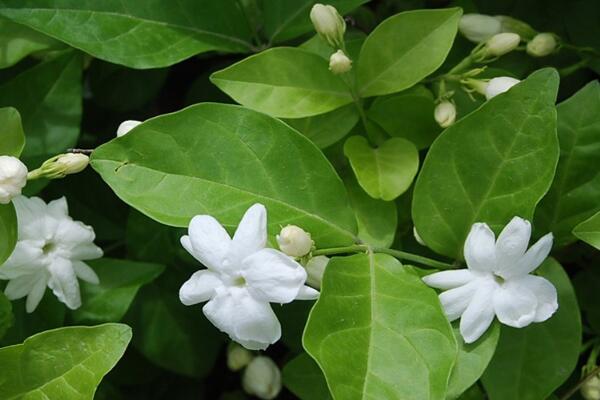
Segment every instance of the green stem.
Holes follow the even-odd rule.
[[[588,381],[600,372],[600,366],[598,366],[582,379],[564,395],[559,399],[562,400],[566,400],[570,398]]]
[[[446,75],[456,75],[470,68],[473,64],[473,60],[472,55],[470,55],[466,57],[449,71]]]
[[[572,65],[559,69],[559,73],[561,77],[565,77],[568,76],[582,68],[583,68],[587,67],[588,63],[588,59],[582,59],[582,60]]]
[[[411,261],[419,264],[438,269],[455,269],[454,265],[442,262],[425,257],[410,253],[398,250],[379,247],[371,247],[367,245],[355,245],[351,246],[324,249],[320,249],[313,252],[313,256],[326,255],[331,255],[351,253],[367,252],[371,251],[377,253],[381,253],[390,255],[401,260]]]

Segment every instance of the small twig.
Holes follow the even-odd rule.
[[[85,149],[72,148],[67,150],[67,152],[71,153],[80,154],[87,154],[87,155],[91,154],[94,150],[95,149]]]

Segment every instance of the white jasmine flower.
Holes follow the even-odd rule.
[[[126,120],[120,124],[117,130],[116,135],[118,137],[122,137],[134,128],[142,123],[142,121],[132,120]]]
[[[98,275],[83,261],[102,257],[102,250],[94,244],[95,234],[92,228],[78,221],[74,221],[68,214],[67,202],[64,197],[46,204],[42,199],[36,197],[28,198],[21,196],[13,199],[18,219],[18,241],[12,254],[0,268],[0,279],[9,280],[5,290],[6,296],[11,300],[18,299],[27,296],[26,307],[27,312],[33,312],[43,297],[46,287],[50,288],[60,301],[66,304],[69,309],[76,309],[81,305],[80,292],[77,278],[95,284],[99,283]]]
[[[330,55],[329,68],[332,73],[337,75],[340,74],[345,73],[350,71],[352,67],[352,62],[350,58],[346,56],[346,55],[341,49]]]
[[[0,156],[0,204],[7,204],[15,197],[21,194],[22,188],[26,185],[28,172],[27,168],[18,158],[10,156]]]
[[[456,119],[456,107],[452,102],[448,101],[443,101],[437,105],[434,111],[434,118],[440,127],[446,128],[454,123]]]
[[[301,257],[309,253],[314,243],[311,238],[310,234],[299,227],[294,225],[285,226],[276,237],[280,250],[286,254],[293,257]]]
[[[459,31],[469,40],[476,43],[482,42],[497,34],[502,32],[502,24],[498,19],[491,16],[472,13],[463,15],[459,23]]]
[[[268,357],[264,356],[258,356],[251,361],[244,372],[242,379],[242,385],[245,392],[249,394],[265,400],[275,399],[280,392],[282,387],[280,370],[276,364]]]
[[[556,289],[547,279],[530,274],[547,258],[552,246],[553,238],[551,233],[544,236],[527,251],[531,233],[530,222],[515,216],[495,240],[495,235],[486,223],[477,223],[473,225],[464,245],[464,254],[468,269],[442,271],[422,278],[427,285],[445,290],[439,297],[446,314],[450,321],[460,318],[460,333],[468,344],[476,341],[487,329],[496,315],[502,324],[517,328],[525,327],[533,322],[542,322],[551,317],[558,307]]]
[[[184,248],[207,268],[196,272],[181,288],[179,293],[181,302],[187,306],[207,301],[203,308],[204,315],[218,328],[229,335],[231,339],[251,350],[260,350],[277,341],[281,335],[281,326],[270,306],[270,302],[283,304],[298,299],[315,299],[318,295],[317,291],[304,285],[307,277],[305,269],[293,259],[278,250],[267,248],[267,218],[265,206],[256,203],[245,213],[232,239],[215,218],[207,215],[195,216],[190,223],[187,235],[180,238]]]
[[[485,96],[487,100],[489,100],[494,97],[509,90],[509,89],[520,82],[520,80],[510,77],[497,77],[490,80],[487,84],[485,88]]]

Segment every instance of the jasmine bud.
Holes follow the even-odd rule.
[[[55,156],[45,161],[40,168],[32,171],[28,174],[28,179],[34,179],[41,178],[54,179],[63,178],[68,175],[74,174],[83,171],[89,163],[89,158],[87,155],[78,153],[68,153]]]
[[[543,57],[549,55],[554,52],[557,47],[557,41],[555,36],[551,33],[539,33],[527,44],[526,49],[528,54],[534,57]]]
[[[275,363],[269,358],[265,356],[258,356],[252,360],[245,370],[242,379],[242,386],[245,392],[249,394],[265,400],[275,399],[280,392],[282,387],[281,380],[281,372]]]
[[[512,87],[520,82],[520,80],[510,77],[498,77],[490,80],[487,85],[485,89],[485,96],[487,100],[489,100],[494,97],[509,90]]]
[[[580,392],[582,396],[585,400],[600,400],[600,376],[596,375],[586,381],[581,387]]]
[[[325,256],[317,256],[310,259],[307,263],[305,267],[307,274],[306,284],[316,289],[320,289],[325,269],[329,261],[329,258]]]
[[[228,368],[232,371],[236,371],[240,370],[245,367],[251,362],[254,357],[253,353],[233,341],[227,348],[227,364]]]
[[[459,23],[459,31],[469,40],[476,43],[480,43],[501,32],[501,22],[497,19],[491,16],[473,13],[463,15]]]
[[[456,118],[456,107],[452,102],[448,101],[443,101],[437,105],[434,111],[434,117],[436,121],[442,128],[446,128],[454,123]]]
[[[335,75],[345,73],[351,70],[352,66],[352,62],[341,49],[336,52],[330,56],[329,68]]]
[[[28,172],[27,168],[18,158],[10,156],[0,156],[0,204],[7,204],[15,197],[21,194],[22,188],[26,185]]]
[[[133,120],[126,120],[120,124],[117,130],[116,135],[117,137],[121,137],[128,133],[131,130],[143,122],[139,121]]]
[[[315,4],[312,8],[310,14],[310,18],[317,33],[333,48],[342,48],[344,41],[343,37],[346,29],[346,25],[344,19],[332,5]]]
[[[313,244],[310,234],[299,227],[294,225],[288,225],[281,230],[280,234],[275,237],[281,251],[289,256],[296,257],[301,257],[309,253],[312,248]]]
[[[498,57],[508,53],[512,51],[517,48],[519,44],[521,39],[519,35],[515,33],[500,33],[493,36],[487,41],[486,46],[486,53],[491,56]]]

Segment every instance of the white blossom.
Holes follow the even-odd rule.
[[[510,77],[497,77],[490,80],[487,84],[485,88],[485,96],[487,100],[489,100],[494,97],[509,90],[509,89],[520,82],[520,80]]]
[[[454,123],[456,119],[456,107],[452,102],[448,101],[443,101],[437,105],[434,111],[434,117],[439,126],[443,128],[446,128]]]
[[[286,254],[293,257],[302,257],[310,252],[314,243],[311,238],[310,234],[299,227],[294,225],[285,226],[276,237],[280,250]]]
[[[345,73],[351,70],[352,66],[352,61],[342,50],[338,50],[330,56],[329,64],[329,68],[332,73],[337,75],[340,74]]]
[[[22,188],[26,185],[28,172],[27,168],[18,158],[10,156],[0,156],[0,204],[7,204],[15,197],[21,194]]]
[[[281,337],[281,326],[269,303],[288,303],[296,299],[315,299],[319,292],[304,285],[307,277],[306,271],[294,259],[275,249],[267,248],[267,218],[265,206],[259,204],[255,204],[246,211],[232,239],[216,219],[207,215],[200,215],[193,218],[189,225],[188,234],[181,238],[181,243],[185,249],[207,268],[196,272],[182,286],[179,293],[181,302],[187,306],[208,301],[203,307],[204,314],[217,328],[229,335],[231,339],[251,350],[264,349]]]
[[[269,357],[263,356],[258,356],[252,360],[245,370],[242,379],[242,385],[245,392],[249,394],[265,400],[275,399],[280,392],[282,387],[281,378],[281,373],[278,367]]]
[[[27,198],[21,195],[13,200],[18,218],[18,241],[12,254],[0,268],[0,279],[9,280],[5,290],[6,296],[11,300],[18,299],[27,296],[26,307],[27,312],[33,312],[43,297],[46,287],[50,288],[60,301],[66,304],[69,309],[77,309],[81,304],[78,278],[96,285],[100,282],[95,272],[82,261],[102,257],[102,250],[94,244],[95,234],[92,228],[78,221],[74,221],[68,214],[68,207],[65,197],[46,203],[38,197]]]
[[[515,216],[497,238],[486,223],[474,223],[464,245],[464,254],[468,269],[442,271],[422,278],[429,286],[445,290],[439,297],[446,314],[450,321],[460,318],[460,331],[466,343],[471,343],[477,340],[489,327],[495,315],[502,324],[517,328],[524,327],[534,322],[542,322],[551,317],[558,307],[556,289],[547,279],[530,274],[547,258],[552,246],[553,237],[550,232],[527,250],[531,232],[530,222]]]
[[[142,123],[141,121],[133,120],[126,120],[120,124],[117,130],[116,135],[118,137],[122,137],[134,128]]]

